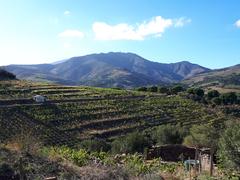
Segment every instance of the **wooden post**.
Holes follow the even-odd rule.
[[[214,175],[213,174],[213,150],[214,149],[210,148],[210,176]]]
[[[197,172],[197,166],[198,152],[198,147],[196,147],[195,150],[195,158],[194,171],[194,176],[196,176]]]
[[[187,159],[189,160],[188,162],[189,164],[188,163],[189,167],[189,179],[191,180],[191,170],[190,157]]]
[[[202,160],[202,155],[201,151],[200,151],[198,159],[199,159],[199,175],[202,171],[202,161],[201,158]]]

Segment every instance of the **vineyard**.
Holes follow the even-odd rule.
[[[1,84],[0,97],[0,133],[1,141],[14,137],[21,133],[32,132],[45,143],[51,145],[64,145],[75,146],[81,141],[85,139],[102,138],[108,141],[111,141],[118,137],[137,130],[148,130],[156,126],[164,124],[179,124],[182,126],[189,126],[195,124],[200,124],[214,120],[218,120],[218,114],[213,111],[206,108],[202,105],[193,101],[176,96],[169,96],[157,93],[132,91],[128,90],[110,89],[87,87],[63,86],[39,83],[33,83],[25,81],[3,81]],[[32,98],[35,95],[43,95],[47,97],[47,102],[43,103],[35,103]]]

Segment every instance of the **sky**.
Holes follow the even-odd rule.
[[[189,61],[210,68],[222,68],[240,63],[240,0],[142,0],[0,0],[0,65],[17,64],[29,64],[50,63],[60,60],[67,59],[74,56],[80,56],[93,53],[110,52],[130,52],[135,53],[149,60],[164,63],[172,63],[182,61]]]

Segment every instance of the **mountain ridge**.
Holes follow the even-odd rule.
[[[167,84],[180,81],[188,77],[191,77],[199,73],[210,71],[211,70],[196,64],[193,64],[187,61],[183,61],[169,64],[150,61],[134,53],[111,52],[107,53],[92,54],[88,55],[69,58],[69,59],[59,63],[31,65],[13,65],[5,66],[5,69],[17,75],[18,79],[25,79],[39,81],[39,80],[50,81],[62,84],[95,86],[106,87],[121,87],[128,88],[146,85]]]
[[[182,83],[186,84],[189,86],[195,86],[202,87],[206,89],[214,89],[227,91],[225,90],[229,89],[229,91],[233,91],[233,89],[240,89],[240,64],[237,64],[237,65],[219,69],[212,70],[208,72],[205,72],[198,74],[195,75],[190,78],[187,78],[182,81]]]

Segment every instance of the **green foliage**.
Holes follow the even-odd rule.
[[[112,152],[115,153],[132,153],[139,152],[143,153],[145,148],[149,146],[149,142],[147,137],[144,136],[144,134],[138,132],[134,132],[134,133],[129,134],[125,137],[116,139],[112,144]]]
[[[200,88],[190,88],[186,91],[190,94],[194,94],[198,96],[203,97],[204,94],[204,90]]]
[[[153,92],[157,92],[158,91],[158,87],[156,86],[152,86],[148,88],[148,91]]]
[[[99,139],[95,139],[93,140],[85,140],[80,143],[79,147],[86,150],[90,152],[99,152],[103,151],[106,152],[110,150],[111,149],[111,145],[105,142],[107,141]]]
[[[184,140],[184,144],[191,146],[200,147],[207,147],[215,149],[217,147],[218,137],[219,137],[218,130],[213,126],[209,124],[205,124],[203,125],[193,125],[190,129],[190,135],[186,136]]]
[[[235,92],[228,92],[230,93],[225,93],[220,96],[221,100],[223,104],[233,104],[237,103],[237,96]]]
[[[158,127],[152,132],[152,136],[155,141],[158,145],[173,144],[180,144],[182,143],[184,138],[188,132],[187,132],[186,128],[180,127],[181,126],[171,125],[163,125]]]
[[[219,97],[216,97],[212,98],[211,102],[216,105],[220,105],[222,102],[221,98]]]
[[[44,154],[49,156],[52,157],[58,157],[72,161],[74,163],[79,166],[83,166],[87,164],[90,159],[90,156],[87,151],[82,149],[78,150],[72,149],[65,146],[61,146],[63,147],[57,147],[45,148],[42,150]]]
[[[160,172],[164,172],[173,174],[177,169],[177,168],[182,165],[175,163],[162,163],[160,159],[154,159],[147,163],[144,160],[143,156],[140,155],[135,153],[136,154],[130,155],[131,154],[127,155],[126,156],[124,159],[124,163],[126,167],[129,171],[135,175],[146,174],[152,173],[155,172],[155,173]]]
[[[226,129],[222,135],[219,141],[219,143],[218,156],[222,166],[225,168],[240,171],[240,123],[238,122],[234,122],[236,123],[230,123],[232,124],[228,127]]]
[[[144,160],[141,155],[135,154],[133,155],[127,155],[125,158],[125,162],[126,168],[130,171],[132,171],[136,175],[149,173],[150,171],[150,166],[144,163]]]
[[[146,87],[140,87],[136,89],[138,90],[136,91],[143,91],[145,92],[149,89]]]
[[[188,96],[187,97],[195,101],[200,101],[204,99],[203,96],[204,98],[204,90],[200,88],[190,88],[187,90]]]
[[[212,99],[220,96],[220,93],[216,90],[212,90],[207,93],[207,97],[210,101]]]
[[[158,92],[165,94],[169,93],[169,89],[166,87],[163,86],[158,88]]]
[[[179,94],[177,93],[184,91],[184,88],[180,85],[176,85],[171,88],[171,93],[175,94]]]

